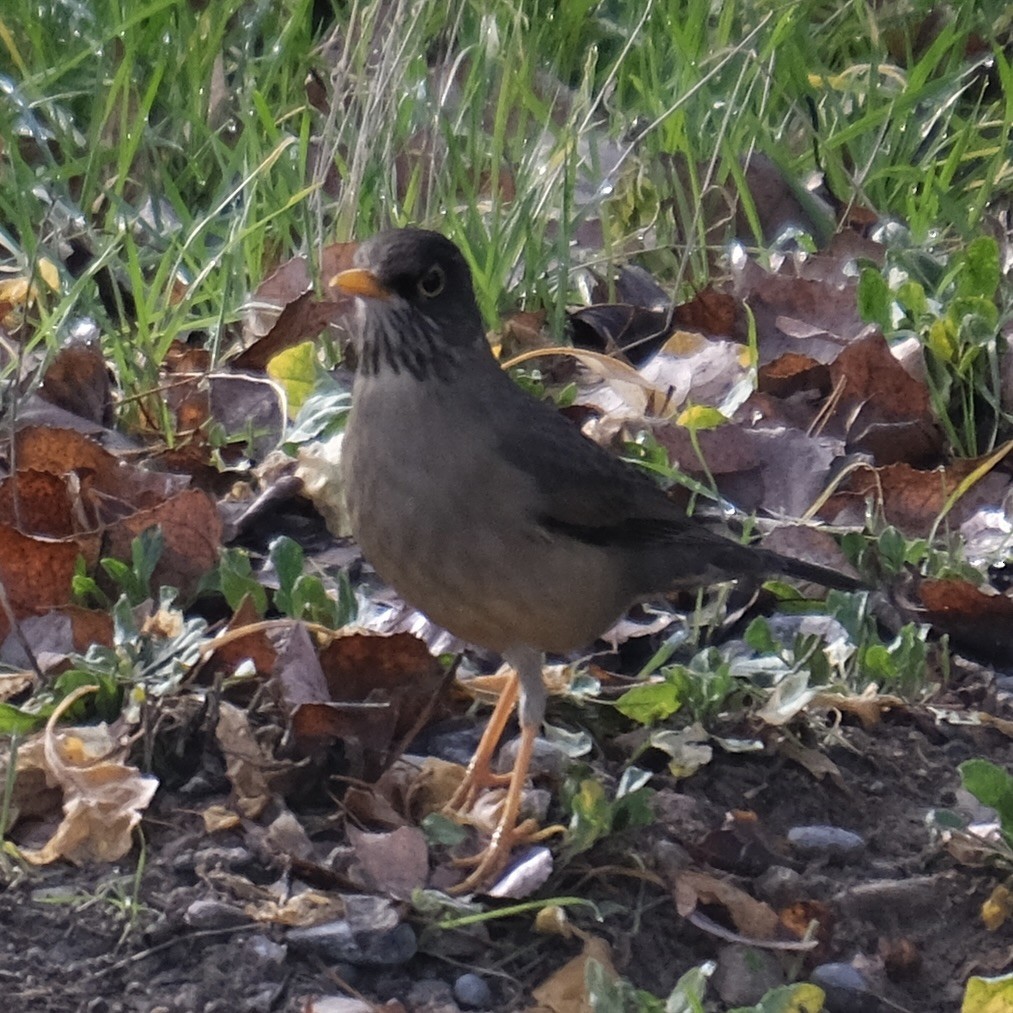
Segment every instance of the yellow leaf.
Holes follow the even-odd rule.
[[[58,269],[54,263],[48,259],[43,257],[38,262],[37,269],[39,275],[52,291],[59,291],[60,285],[60,279]]]
[[[267,367],[268,375],[282,386],[286,394],[289,416],[294,417],[314,389],[316,378],[316,347],[314,342],[307,341],[286,349],[270,360]]]
[[[1000,884],[992,892],[988,899],[982,904],[981,911],[982,920],[989,931],[995,931],[1002,926],[1013,910],[1013,895],[1007,886]]]
[[[703,430],[716,428],[727,422],[727,418],[717,409],[709,406],[696,405],[688,407],[680,413],[677,419],[677,424],[692,430]]]
[[[929,345],[940,358],[954,363],[958,355],[958,348],[954,326],[948,319],[940,318],[931,323],[927,337]]]
[[[1009,1013],[1013,1008],[1013,974],[995,978],[972,977],[968,980],[960,1013]]]

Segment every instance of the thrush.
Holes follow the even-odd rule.
[[[359,297],[352,330],[358,361],[341,460],[342,481],[353,532],[366,559],[403,597],[437,624],[465,641],[500,653],[517,675],[499,700],[452,806],[466,810],[485,786],[505,782],[489,770],[491,759],[517,699],[521,738],[497,828],[457,892],[479,889],[502,871],[513,845],[533,835],[531,823],[517,824],[521,794],[547,699],[541,672],[544,652],[565,653],[589,645],[637,601],[682,587],[780,574],[838,589],[855,590],[859,582],[843,573],[728,539],[686,515],[649,476],[591,441],[551,406],[525,392],[501,369],[486,338],[467,263],[456,245],[439,233],[408,228],[379,233],[358,247],[352,266],[331,282],[341,293]]]

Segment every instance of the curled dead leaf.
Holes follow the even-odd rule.
[[[54,711],[40,737],[21,747],[18,754],[19,772],[33,768],[44,770],[47,783],[59,787],[62,793],[63,818],[55,832],[42,848],[22,850],[24,858],[34,864],[47,864],[62,858],[80,864],[91,861],[115,861],[127,853],[131,847],[133,830],[158,788],[158,780],[123,762],[127,747],[112,738],[106,725],[56,730],[58,720],[74,702],[97,690],[92,686],[85,686],[68,695]]]

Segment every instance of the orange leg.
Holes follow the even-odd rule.
[[[451,806],[471,805],[482,786],[508,784],[499,821],[487,847],[474,856],[461,860],[457,864],[475,866],[467,878],[450,890],[452,894],[468,893],[485,886],[505,867],[514,845],[538,841],[565,828],[554,826],[541,831],[535,820],[526,820],[518,825],[518,815],[536,738],[544,716],[546,691],[542,678],[542,656],[529,648],[518,648],[505,653],[506,659],[516,673],[502,694],[467,772],[465,781],[455,794]],[[513,770],[509,775],[494,775],[489,769],[490,760],[517,700],[522,736]]]
[[[464,779],[447,805],[446,810],[450,812],[459,812],[472,806],[481,790],[490,787],[499,787],[510,783],[510,774],[494,774],[491,769],[491,760],[516,705],[519,693],[519,679],[514,671],[501,693],[474,755],[469,764]]]
[[[518,826],[517,822],[523,787],[526,780],[537,732],[537,726],[523,726],[515,765],[511,775],[500,819],[487,847],[477,855],[463,860],[460,864],[474,864],[474,868],[467,878],[450,890],[453,895],[470,892],[480,887],[496,876],[506,864],[514,845],[536,839],[538,832],[536,821],[526,820]]]

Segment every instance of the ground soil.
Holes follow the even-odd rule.
[[[732,882],[775,907],[804,902],[821,923],[816,952],[779,958],[800,979],[816,964],[859,960],[873,989],[864,1010],[897,1008],[926,1013],[958,1010],[966,976],[1009,970],[1009,930],[986,931],[979,911],[1002,872],[960,864],[925,828],[929,810],[961,805],[957,764],[979,754],[1007,764],[1013,756],[1006,738],[992,729],[937,721],[926,706],[897,709],[871,730],[845,722],[835,743],[809,736],[841,773],[821,779],[783,755],[717,755],[693,776],[678,783],[665,772],[655,777],[657,821],[653,827],[611,837],[558,872],[540,894],[587,896],[605,916],[600,922],[574,908],[570,916],[578,926],[607,940],[618,971],[638,987],[664,997],[684,971],[722,953],[729,943],[678,913],[670,886],[672,869],[692,867]],[[398,999],[406,1010],[455,1010],[445,993],[463,970],[476,970],[490,986],[494,1010],[522,1010],[531,1006],[531,991],[580,950],[580,939],[536,934],[530,912],[484,922],[479,932],[440,932],[408,913],[420,939],[419,953],[402,966],[380,969],[330,965],[287,945],[284,927],[252,923],[241,916],[241,883],[266,884],[288,874],[263,846],[253,846],[249,825],[209,835],[199,814],[213,801],[228,801],[227,786],[215,774],[198,804],[178,791],[162,790],[144,821],[146,852],[112,867],[22,869],[13,857],[6,860],[6,885],[0,893],[0,1008],[15,1013],[303,1010],[310,996],[346,994],[345,981],[377,1004]],[[808,824],[827,824],[853,831],[865,842],[859,852],[836,858],[830,851],[802,857],[785,843],[789,829]],[[726,813],[749,812],[728,827]],[[661,878],[632,874],[644,865]],[[703,912],[728,924],[718,907]],[[710,1009],[728,1008],[716,997]]]

